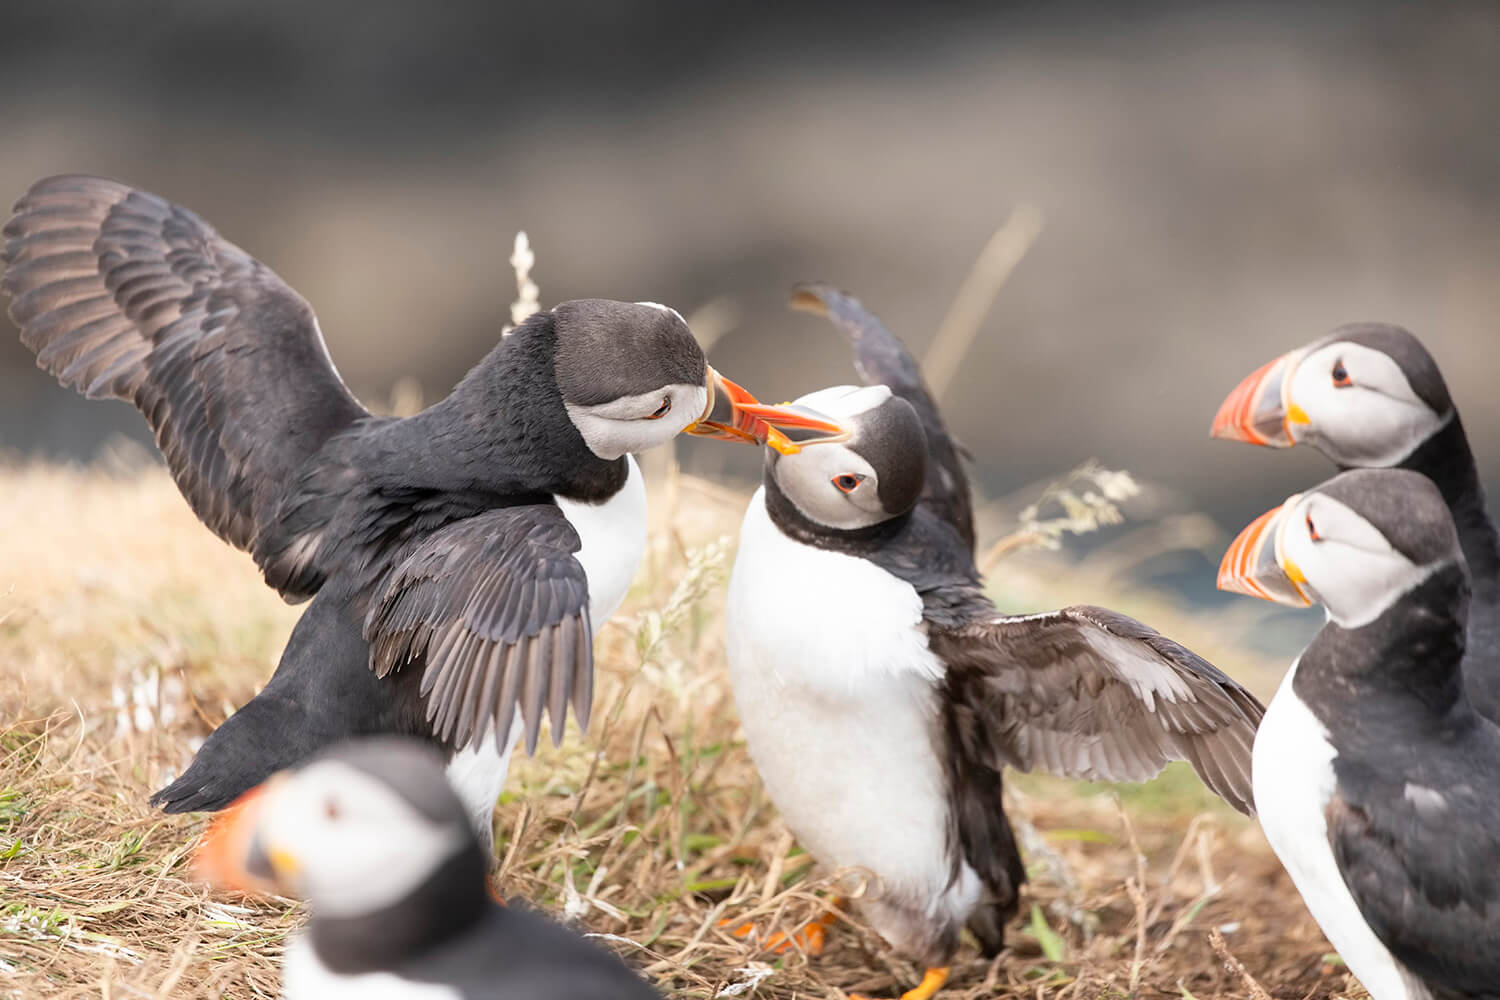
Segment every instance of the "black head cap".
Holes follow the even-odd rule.
[[[1338,501],[1358,514],[1378,530],[1395,549],[1418,567],[1458,558],[1459,546],[1451,514],[1439,490],[1431,480],[1417,472],[1393,469],[1362,469],[1343,472],[1316,488],[1316,492]]]
[[[926,481],[927,441],[920,419],[911,404],[905,399],[893,395],[879,405],[858,415],[854,420],[855,430],[849,444],[850,449],[865,458],[878,473],[878,493],[883,507],[894,517],[913,509],[920,498]]]
[[[658,390],[667,385],[703,385],[708,371],[705,357],[684,319],[673,309],[650,303],[630,303],[598,299],[565,301],[551,311],[557,342],[555,372],[564,400],[575,405],[590,406]]]
[[[308,764],[328,760],[337,761],[369,775],[389,787],[425,818],[438,825],[467,824],[467,815],[462,802],[445,777],[442,758],[433,746],[411,737],[379,736],[340,743],[309,761]]]
[[[1347,324],[1334,330],[1327,340],[1351,342],[1384,353],[1394,361],[1405,375],[1414,393],[1438,415],[1447,414],[1452,408],[1452,399],[1437,364],[1420,340],[1405,328],[1390,324],[1367,322]]]

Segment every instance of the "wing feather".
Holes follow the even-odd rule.
[[[279,565],[272,550],[256,543],[275,523],[277,506],[295,473],[334,434],[368,415],[334,370],[310,306],[271,270],[220,236],[195,214],[148,193],[98,177],[62,176],[40,180],[17,204],[5,231],[3,289],[24,344],[35,353],[38,365],[89,398],[114,398],[133,403],[145,416],[178,486],[197,515],[222,538],[254,555],[271,583],[289,597],[306,597],[317,585],[291,585],[295,567]]]
[[[928,636],[934,652],[948,664],[949,695],[970,709],[955,715],[974,731],[958,734],[959,746],[985,755],[992,767],[1008,764],[1022,770],[1043,769],[1069,777],[1116,781],[1143,781],[1155,775],[1171,760],[1187,760],[1211,789],[1243,813],[1254,811],[1249,762],[1254,734],[1265,709],[1248,691],[1200,657],[1135,620],[1101,608],[1078,606],[1043,615],[992,618],[951,628],[931,627]]]
[[[591,693],[592,657],[586,577],[575,556],[582,543],[556,505],[534,504],[492,510],[448,525],[424,537],[396,559],[393,571],[371,603],[365,624],[374,669],[381,677],[396,669],[422,669],[421,690],[435,735],[461,749],[479,741],[492,729],[499,748],[509,747],[512,723],[519,707],[528,754],[535,751],[544,714],[550,716],[554,744],[561,742],[570,693],[579,726],[587,726]]]

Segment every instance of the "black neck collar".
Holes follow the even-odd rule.
[[[389,907],[355,917],[322,917],[314,910],[308,925],[309,940],[321,963],[334,972],[347,975],[392,970],[478,925],[491,905],[484,887],[488,864],[477,842],[468,844],[446,861],[411,894]]]
[[[789,538],[808,545],[864,559],[911,586],[922,599],[924,619],[931,623],[952,626],[994,614],[994,606],[984,594],[971,550],[962,534],[925,499],[905,514],[865,528],[850,530],[832,529],[808,519],[782,491],[772,475],[765,476],[765,501],[767,512],[775,527]]]
[[[1500,582],[1500,536],[1486,509],[1485,493],[1459,416],[1456,410],[1447,423],[1400,463],[1400,467],[1421,473],[1433,481],[1439,488],[1454,517],[1462,548],[1476,587],[1486,589]]]
[[[1462,700],[1466,705],[1461,664],[1465,653],[1469,586],[1463,568],[1455,563],[1438,569],[1374,621],[1357,628],[1345,628],[1331,621],[1318,633],[1304,653],[1293,684],[1305,702],[1334,706],[1343,718],[1356,718],[1361,703],[1386,700],[1411,706],[1428,715],[1446,715]]]

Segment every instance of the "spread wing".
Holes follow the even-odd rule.
[[[1433,781],[1433,788],[1406,782],[1400,774],[1339,774],[1339,790],[1325,810],[1329,839],[1345,882],[1371,929],[1400,961],[1434,987],[1441,986],[1457,997],[1500,997],[1500,872],[1495,863],[1500,856],[1500,813],[1487,770],[1465,761],[1475,780],[1472,784]]]
[[[332,365],[310,306],[267,267],[225,240],[195,214],[150,194],[110,180],[84,176],[56,176],[39,181],[22,197],[4,231],[4,275],[0,287],[10,298],[10,313],[39,366],[90,398],[112,398],[131,402],[145,415],[178,486],[198,516],[223,539],[252,552],[294,471],[334,433],[368,414],[347,389]]]
[[[975,543],[970,487],[961,462],[962,447],[950,436],[936,402],[923,382],[919,364],[895,335],[857,299],[824,284],[803,284],[794,289],[792,300],[793,307],[827,316],[848,337],[854,349],[856,370],[866,384],[884,384],[915,407],[928,441],[928,469],[924,500],[957,529],[972,553]]]
[[[364,631],[371,646],[371,667],[382,677],[397,669],[423,669],[421,690],[427,701],[427,714],[437,736],[459,748],[478,743],[492,724],[501,752],[509,746],[511,724],[518,707],[524,721],[528,754],[535,750],[544,708],[551,717],[554,744],[560,742],[569,700],[581,727],[587,725],[592,695],[592,648],[586,575],[575,555],[582,542],[557,506],[539,504],[496,509],[451,524],[427,536],[396,561],[393,572],[367,614]]]
[[[1156,775],[1171,759],[1187,760],[1209,787],[1241,812],[1252,813],[1251,756],[1254,734],[1265,709],[1248,691],[1196,654],[1129,617],[1098,607],[1076,606],[1044,614],[986,619],[951,628],[931,627],[928,637],[933,651],[950,666],[947,675],[958,751],[992,764],[1043,770],[1067,777],[1114,781],[1142,781]]]

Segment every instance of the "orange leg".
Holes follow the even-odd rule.
[[[950,973],[950,967],[933,967],[926,970],[922,982],[916,987],[902,994],[900,1000],[930,1000],[946,982]],[[857,994],[850,994],[850,1000],[870,1000]]]
[[[799,949],[810,955],[816,956],[822,952],[826,939],[827,931],[838,919],[832,908],[843,906],[843,901],[836,897],[830,900],[830,909],[790,935],[779,931],[770,935],[760,946],[763,950],[782,955],[794,949]],[[734,928],[730,933],[737,938],[758,938],[759,932],[753,923],[744,923]],[[718,926],[724,927],[734,923],[729,917],[719,921]]]

